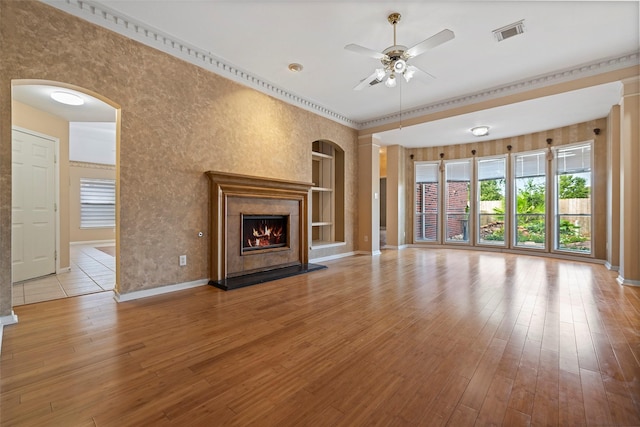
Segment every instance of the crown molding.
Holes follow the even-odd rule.
[[[193,64],[238,83],[256,90],[334,121],[356,129],[359,127],[357,122],[312,101],[290,92],[247,71],[242,69],[219,58],[210,53],[189,44],[148,25],[131,18],[97,2],[89,0],[40,0],[41,2],[136,41]]]
[[[39,0],[46,4],[151,47],[191,63],[233,81],[334,121],[355,129],[360,130],[376,127],[480,102],[498,98],[573,80],[640,65],[640,52],[637,51],[614,57],[602,59],[570,68],[510,83],[459,97],[449,99],[369,120],[355,121],[326,107],[288,91],[255,75],[185,42],[91,0]]]
[[[445,100],[370,120],[359,122],[358,129],[362,130],[384,125],[395,123],[405,120],[468,105],[499,98],[574,80],[640,65],[640,50],[619,56],[602,59],[570,68],[514,82],[458,97]]]

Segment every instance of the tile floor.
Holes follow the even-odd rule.
[[[115,282],[115,258],[108,254],[97,249],[92,245],[72,245],[70,249],[71,271],[60,274],[56,274],[13,284],[13,305],[15,306],[86,294],[113,290]],[[101,244],[96,247],[114,246],[114,244]]]

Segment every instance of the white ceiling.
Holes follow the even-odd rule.
[[[639,12],[638,1],[602,2],[580,1],[529,2],[513,1],[420,2],[394,1],[246,1],[108,0],[102,1],[42,0],[57,7],[193,62],[280,98],[358,128],[396,121],[398,112],[409,118],[431,108],[442,110],[465,99],[480,99],[573,78],[604,71],[606,67],[638,64]],[[426,146],[474,141],[467,130],[478,124],[491,125],[491,139],[537,131],[606,116],[612,104],[618,103],[620,85],[611,84],[579,91],[377,134],[383,145]],[[395,11],[403,14],[397,29],[397,43],[410,47],[446,28],[455,32],[455,39],[426,52],[409,62],[438,77],[425,83],[416,79],[394,88],[377,85],[357,92],[351,89],[380,65],[378,60],[344,50],[345,44],[354,43],[379,51],[393,44],[393,28],[387,21],[388,14]],[[524,19],[525,33],[498,43],[492,30]],[[291,73],[286,66],[294,61],[305,66],[301,73]],[[630,55],[631,63],[619,59]]]

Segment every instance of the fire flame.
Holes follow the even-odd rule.
[[[258,229],[252,228],[252,234],[255,239],[248,239],[247,242],[250,247],[268,246],[281,243],[283,232],[283,227],[269,227],[265,225],[258,227]]]

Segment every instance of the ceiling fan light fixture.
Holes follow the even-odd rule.
[[[390,88],[395,87],[397,83],[396,80],[395,74],[393,73],[391,73],[385,82],[385,86],[389,87]]]
[[[84,101],[81,97],[75,94],[69,92],[59,91],[55,91],[50,94],[51,98],[56,101],[63,104],[75,106],[83,105]]]
[[[489,126],[479,126],[471,129],[470,130],[473,135],[479,137],[481,137],[489,135]]]
[[[399,73],[403,73],[406,69],[407,65],[405,60],[401,59],[397,59],[393,64],[393,68],[395,72]]]
[[[407,69],[403,74],[403,76],[406,82],[408,83],[413,77],[415,73],[416,72],[412,69]]]
[[[423,75],[434,78],[434,76],[413,65],[409,65],[408,61],[422,54],[428,50],[440,45],[453,39],[455,35],[451,30],[445,29],[409,48],[403,45],[397,44],[396,31],[396,27],[401,17],[400,13],[394,12],[388,15],[388,21],[393,27],[393,45],[385,49],[381,52],[356,44],[347,44],[344,48],[355,53],[363,55],[379,60],[382,64],[382,68],[375,69],[373,73],[361,80],[354,88],[354,90],[360,90],[368,86],[372,86],[384,81],[386,87],[392,88],[397,85],[396,75],[401,75],[407,83],[414,77],[414,74]]]

